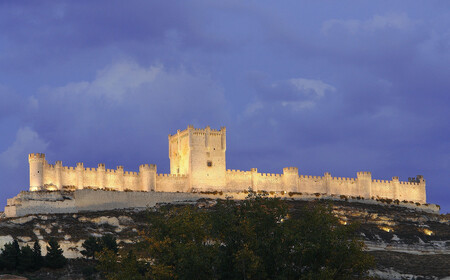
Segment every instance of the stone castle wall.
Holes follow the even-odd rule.
[[[227,197],[238,200],[246,199],[248,192],[220,192],[208,193],[178,192],[133,192],[111,191],[85,189],[72,192],[56,191],[25,191],[21,192],[15,197],[8,200],[4,212],[7,217],[18,217],[27,215],[65,213],[77,213],[83,211],[97,211],[119,209],[152,207],[160,203],[192,203],[197,201],[202,198],[213,199],[226,199]],[[352,202],[360,202],[372,204],[382,204],[386,202],[369,199],[362,199],[354,197],[341,197],[341,195],[337,195],[297,193],[288,193],[282,192],[272,192],[268,194],[271,197],[279,197],[283,199],[306,200],[322,199],[339,200],[344,200]],[[432,204],[419,204],[401,201],[397,203],[387,202],[387,205],[407,207],[433,213],[439,213],[439,206]]]
[[[105,169],[105,164],[99,164],[97,168],[85,168],[83,163],[78,163],[76,167],[65,167],[60,160],[53,165],[46,162],[44,154],[29,154],[30,174],[30,190],[60,190],[68,186],[78,189],[88,188],[99,189],[104,188],[121,191],[189,192],[212,191],[236,192],[246,190],[250,188],[256,191],[307,193],[311,194],[315,193],[333,195],[342,195],[369,198],[382,198],[402,200],[426,203],[425,181],[421,175],[411,182],[400,182],[397,176],[389,180],[373,180],[370,172],[358,172],[356,178],[349,178],[333,177],[328,172],[321,176],[299,175],[298,167],[285,167],[282,174],[260,173],[255,167],[249,171],[231,170],[226,170],[226,129],[215,130],[208,127],[204,129],[197,129],[190,125],[188,128],[168,137],[170,165],[171,174],[157,174],[156,165],[150,165],[146,164],[139,166],[139,172],[124,171],[122,165],[114,169]]]

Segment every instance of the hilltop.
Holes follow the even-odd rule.
[[[288,201],[292,218],[301,219],[300,209],[306,204],[331,204],[334,212],[343,224],[356,222],[360,224],[358,232],[366,244],[369,251],[375,258],[378,267],[372,273],[385,279],[394,279],[418,277],[425,279],[439,279],[450,275],[450,214],[443,215],[387,204],[374,204],[318,199],[311,201]],[[146,227],[147,210],[137,209],[124,209],[107,211],[83,212],[71,214],[60,214],[30,215],[18,218],[0,218],[0,247],[14,239],[18,239],[23,245],[39,240],[45,255],[45,246],[50,237],[56,237],[64,251],[65,256],[73,259],[70,267],[71,273],[81,275],[80,263],[85,263],[74,258],[81,257],[80,251],[82,242],[90,236],[100,236],[110,232],[116,236],[121,246],[125,247],[139,238],[138,232]],[[201,199],[195,203],[199,207],[208,207],[216,202],[211,199]],[[153,211],[158,209],[158,205],[149,209]]]

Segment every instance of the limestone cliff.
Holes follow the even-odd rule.
[[[354,202],[323,200],[309,201],[289,201],[293,218],[301,218],[298,210],[306,203],[332,203],[334,212],[340,219],[342,223],[356,222],[360,223],[359,233],[364,240],[370,253],[375,256],[377,267],[371,272],[382,279],[412,279],[419,276],[423,279],[441,279],[450,275],[450,216],[424,212],[419,209],[411,209],[394,205],[371,204]],[[146,210],[138,210],[124,209],[118,210],[64,214],[29,215],[17,218],[0,218],[0,249],[6,243],[18,238],[21,245],[32,244],[35,240],[39,240],[45,254],[45,246],[50,237],[56,237],[64,251],[65,255],[70,258],[81,257],[80,251],[82,242],[90,236],[100,236],[110,232],[118,238],[121,246],[127,246],[139,237],[138,231],[144,228],[146,223]],[[215,201],[208,199],[202,199],[196,202],[197,207],[206,207]]]

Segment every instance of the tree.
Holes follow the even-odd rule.
[[[68,260],[64,257],[63,252],[58,243],[53,237],[49,241],[49,246],[47,246],[47,255],[45,256],[46,266],[50,268],[61,268],[65,266]]]
[[[108,249],[106,250],[110,250],[113,252],[117,254],[118,252],[118,246],[116,237],[115,237],[111,234],[107,234],[103,236],[102,236],[99,242],[99,244],[101,248],[101,250]]]
[[[5,244],[5,246],[3,250],[2,249],[1,257],[4,268],[11,271],[16,269],[19,263],[20,249],[19,245],[17,240],[15,240],[11,243]]]
[[[97,238],[92,236],[87,239],[83,242],[82,247],[85,249],[81,251],[81,254],[85,256],[87,258],[91,258],[94,260],[97,253],[101,252],[103,250],[107,249],[117,254],[118,252],[118,246],[116,238],[111,234],[107,234],[99,238]]]
[[[211,235],[211,225],[207,212],[196,209],[192,206],[176,207],[167,206],[161,209],[161,212],[151,213],[149,228],[148,228],[144,237],[145,241],[140,244],[136,250],[140,253],[143,258],[152,259],[153,263],[150,267],[148,274],[150,278],[161,279],[213,279],[215,274],[218,244]]]
[[[290,210],[287,202],[277,198],[269,198],[251,192],[247,199],[239,202],[230,200],[220,201],[212,209],[199,209],[192,206],[168,206],[160,208],[158,212],[149,212],[149,227],[143,234],[141,242],[135,245],[137,258],[147,262],[139,262],[123,254],[115,255],[101,255],[99,269],[105,273],[108,279],[118,279],[113,276],[126,267],[128,271],[137,271],[140,277],[144,275],[150,279],[358,279],[365,275],[372,262],[372,258],[363,251],[364,246],[355,233],[356,225],[345,226],[340,224],[338,219],[333,215],[331,207],[312,203],[298,211]]]
[[[34,265],[36,270],[40,269],[44,264],[44,259],[42,255],[41,248],[41,247],[38,241],[37,240],[34,242],[33,249],[33,257]]]
[[[17,269],[19,272],[28,271],[32,271],[36,270],[36,267],[34,261],[34,254],[32,249],[27,245],[27,246],[21,248],[21,251],[19,256]]]
[[[141,280],[147,279],[145,276],[146,268],[143,262],[138,260],[136,256],[132,250],[128,251],[128,252],[123,258],[119,256],[113,250],[105,249],[100,252],[99,257],[99,264],[97,268],[101,271],[105,272],[105,278],[109,280],[120,280],[124,279],[135,280]]]
[[[98,239],[95,237],[91,236],[83,242],[82,247],[85,249],[81,251],[81,254],[87,258],[90,258],[95,259],[95,253],[100,252],[101,250],[101,244],[100,246]]]

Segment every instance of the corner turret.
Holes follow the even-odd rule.
[[[46,162],[45,158],[45,154],[41,153],[31,153],[28,157],[29,162],[30,180],[30,191],[36,191],[42,189],[44,185],[44,166]]]
[[[298,190],[298,180],[299,176],[298,169],[297,167],[286,167],[282,169],[284,170],[283,171],[284,191],[293,192],[297,192]]]
[[[357,172],[358,191],[359,195],[365,198],[371,198],[371,194],[372,178],[371,172],[363,171],[361,172]]]
[[[156,182],[157,168],[155,164],[143,164],[139,166],[139,173],[141,188],[142,191],[156,191]]]

